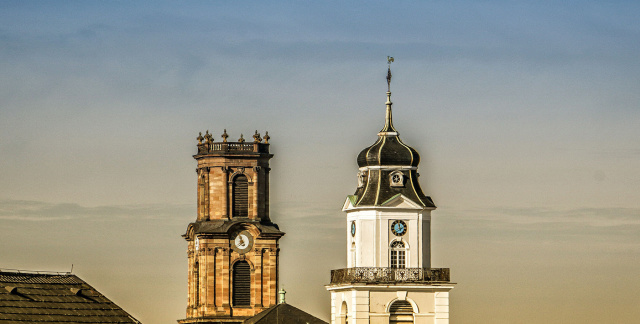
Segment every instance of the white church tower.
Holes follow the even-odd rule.
[[[379,133],[377,141],[360,152],[357,159],[359,167],[357,188],[355,194],[347,197],[342,210],[347,214],[346,230],[347,242],[347,268],[331,270],[331,283],[325,287],[331,292],[331,324],[399,323],[449,324],[449,292],[456,284],[450,283],[449,268],[431,268],[430,236],[431,212],[437,208],[431,198],[423,193],[419,185],[417,168],[420,160],[417,151],[402,142],[392,122],[390,82],[391,74],[389,67],[387,78],[389,88],[387,93],[385,125]]]

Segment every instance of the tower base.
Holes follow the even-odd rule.
[[[335,284],[324,286],[331,292],[331,324],[376,324],[399,323],[432,324],[449,324],[449,291],[454,288],[455,283],[437,284],[400,284],[396,285],[374,284],[364,284]]]

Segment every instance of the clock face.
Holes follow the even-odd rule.
[[[407,228],[407,226],[405,222],[401,220],[396,220],[392,223],[391,227],[392,233],[397,236],[401,236],[405,234],[406,234]]]
[[[233,241],[234,250],[241,254],[248,252],[251,248],[253,244],[253,238],[249,232],[247,231],[241,231],[235,238]]]
[[[249,241],[248,237],[244,234],[239,234],[235,239],[235,245],[240,249],[246,249],[249,245]]]
[[[355,236],[356,230],[356,226],[355,221],[352,221],[351,224],[351,235],[354,236]]]

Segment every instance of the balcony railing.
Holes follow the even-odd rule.
[[[269,144],[265,143],[244,143],[238,142],[217,142],[213,143],[204,143],[198,144],[198,155],[202,155],[206,154],[215,153],[237,152],[239,153],[243,152],[264,153],[269,153]]]
[[[449,268],[390,268],[368,267],[355,267],[353,268],[336,269],[331,271],[331,284],[354,283],[431,283],[450,282],[450,273]]]

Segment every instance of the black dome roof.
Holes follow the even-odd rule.
[[[390,98],[390,91],[387,94],[387,106],[385,124],[383,128],[378,134],[379,138],[374,144],[366,148],[359,153],[357,160],[359,167],[374,166],[388,166],[392,165],[401,166],[410,166],[417,167],[420,161],[419,155],[417,151],[404,143],[400,140],[399,135],[392,123],[391,105]]]
[[[361,151],[358,156],[357,161],[359,167],[374,166],[388,166],[392,165],[401,166],[412,166],[417,167],[420,161],[420,157],[417,151],[409,146],[403,143],[397,135],[391,136],[380,135],[380,137],[377,142]]]
[[[433,200],[422,192],[418,179],[417,169],[420,159],[418,152],[402,142],[397,131],[392,124],[391,102],[390,97],[391,93],[387,91],[386,114],[385,126],[378,134],[377,142],[361,151],[357,159],[360,169],[358,173],[359,184],[353,197],[353,203],[354,207],[384,206],[394,198],[400,195],[426,208],[436,208]],[[396,175],[400,176],[400,181],[392,180]]]

